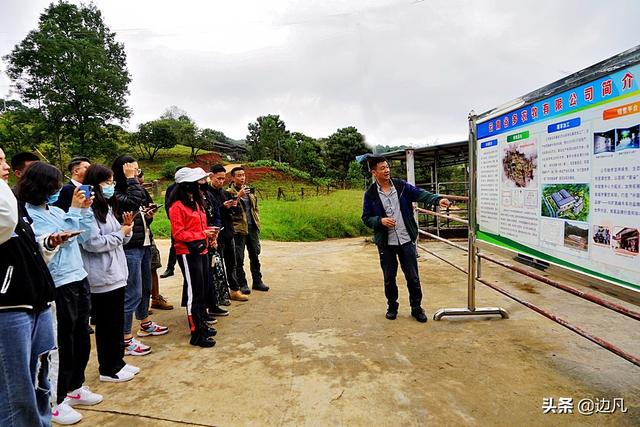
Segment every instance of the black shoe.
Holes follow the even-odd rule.
[[[395,320],[397,317],[397,310],[395,311],[390,310],[392,309],[388,309],[385,316],[387,320]]]
[[[212,309],[209,309],[209,315],[216,316],[221,316],[219,317],[227,316],[229,315],[229,311],[222,308],[218,306],[216,306]]]
[[[265,292],[269,290],[269,286],[268,286],[262,282],[255,284],[252,286],[253,290],[261,291]]]
[[[428,318],[425,312],[422,308],[414,308],[416,309],[412,309],[411,314],[417,321],[423,323],[427,322]]]
[[[158,277],[163,278],[167,278],[174,275],[174,271],[172,270],[167,269]]]
[[[192,334],[190,340],[190,344],[194,346],[197,346],[205,348],[213,347],[216,343],[214,339],[210,337],[206,337],[198,334]]]
[[[89,334],[93,334],[95,333],[94,329],[91,325],[87,325],[88,332]]]
[[[201,328],[201,330],[200,334],[206,337],[212,337],[216,335],[217,335],[217,331],[215,328],[207,326],[205,326]]]
[[[231,303],[229,299],[227,299],[223,300],[223,301],[219,303],[219,305],[226,306],[230,306],[231,304]]]
[[[248,286],[249,285],[244,285],[240,287],[240,290],[242,294],[248,295],[252,292],[251,291]]]

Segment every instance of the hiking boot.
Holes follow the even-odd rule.
[[[159,277],[164,279],[174,275],[174,271],[168,269],[161,273]]]
[[[205,337],[201,335],[197,334],[192,334],[190,340],[190,344],[194,346],[197,346],[205,348],[213,347],[216,343],[214,339],[210,337]]]
[[[159,295],[155,298],[152,298],[151,308],[153,308],[163,310],[171,310],[175,307],[174,306],[168,303],[166,299],[161,295]]]
[[[241,293],[245,295],[249,295],[251,293],[251,289],[247,286],[249,285],[243,284],[245,285],[241,285],[240,290]]]
[[[421,307],[416,307],[418,308],[412,308],[411,313],[412,316],[419,322],[424,323],[428,320],[427,316],[425,312]]]
[[[83,386],[67,394],[65,401],[68,405],[72,407],[78,405],[84,405],[89,406],[94,405],[99,403],[103,401],[103,396],[99,394],[91,392],[90,388]]]
[[[388,308],[385,317],[389,320],[395,320],[397,317],[398,309],[399,305],[396,301],[395,303],[388,303]]]
[[[68,405],[66,400],[52,408],[52,422],[63,425],[69,425],[77,423],[83,418],[81,414]]]
[[[149,324],[141,327],[137,332],[137,336],[142,337],[163,335],[169,332],[169,328],[164,326],[159,325],[154,322],[149,322]]]
[[[239,290],[231,290],[230,293],[230,299],[232,300],[245,302],[249,300],[248,296],[244,294]]]
[[[253,284],[252,289],[254,290],[266,292],[269,290],[269,286],[268,286],[263,282],[262,281],[259,283]]]

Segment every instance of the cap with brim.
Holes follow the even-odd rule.
[[[196,182],[207,177],[210,175],[201,168],[191,168],[185,167],[178,170],[175,174],[175,179],[176,183],[185,183]]]

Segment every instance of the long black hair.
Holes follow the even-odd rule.
[[[174,202],[179,201],[193,210],[196,210],[197,208],[204,209],[204,205],[199,184],[196,182],[186,182],[177,184],[175,188],[171,193],[169,202],[169,206],[173,205]]]
[[[100,183],[110,180],[114,174],[112,170],[100,164],[92,164],[86,171],[83,184],[92,185],[95,198],[91,207],[97,220],[102,223],[106,223],[106,220],[110,205],[115,211],[117,200],[114,196],[109,199],[105,198]]]
[[[35,161],[28,166],[23,172],[17,184],[16,192],[19,199],[24,202],[39,206],[45,203],[50,195],[54,194],[61,189],[63,174],[58,168],[49,164],[39,161]]]
[[[115,159],[112,166],[113,175],[116,182],[116,190],[120,191],[124,191],[127,186],[127,179],[124,174],[123,168],[124,164],[128,163],[132,163],[137,161],[135,158],[129,155],[122,155]]]

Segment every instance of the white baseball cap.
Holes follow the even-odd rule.
[[[175,179],[176,183],[183,183],[196,182],[209,176],[209,174],[199,167],[197,168],[192,168],[184,167],[180,169],[175,173]]]

